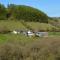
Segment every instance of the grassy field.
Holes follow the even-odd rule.
[[[49,36],[54,36],[52,37],[42,37],[44,38],[40,37],[28,37],[21,34],[17,34],[17,35],[11,33],[9,34],[10,33],[6,34],[0,34],[0,60],[60,60],[60,32],[49,32]],[[11,30],[18,29],[28,29],[19,21],[0,21],[0,28],[5,27],[3,28],[7,28]],[[43,28],[41,29],[45,28],[43,29],[48,29],[49,25],[51,28],[51,25],[41,23],[35,22],[37,23],[33,22],[28,23],[30,22],[26,22],[27,25],[34,29],[38,29]]]
[[[4,43],[10,40],[10,41],[15,40],[19,40],[17,41],[23,42],[23,41],[27,43],[30,42],[34,41],[35,40],[39,40],[45,38],[43,37],[30,37],[20,34],[17,35],[13,34],[0,34],[0,43]],[[60,37],[60,31],[59,33],[55,32],[49,32],[49,36],[48,37],[52,36],[53,38],[56,37]]]
[[[1,35],[0,33],[0,60],[60,60],[60,37],[48,37],[40,38],[34,37],[30,38],[25,36],[19,35],[7,34],[3,34]]]
[[[4,29],[8,28],[10,30],[21,29],[25,30],[23,29],[27,29],[25,25],[24,24],[23,25],[21,21],[18,21],[14,20],[16,21],[12,20],[4,20],[6,21],[2,20],[0,22],[0,30],[3,26]],[[6,41],[9,40],[22,40],[20,41],[25,40],[23,41],[29,40],[27,41],[31,40],[29,41],[33,40],[36,40],[36,38],[38,39],[40,38],[35,37],[30,38],[26,36],[24,36],[20,34],[21,35],[8,34],[0,34],[0,43],[5,42],[6,39]],[[35,22],[24,22],[24,23],[30,27],[31,28],[35,30],[44,29],[42,30],[53,29],[51,28],[55,26],[51,26],[50,24]],[[60,32],[49,32],[49,36],[60,36]]]
[[[0,22],[0,30],[2,28],[6,29],[7,28],[10,30],[21,29],[25,30],[23,29],[29,29],[27,28],[26,27],[21,21],[18,21],[14,20],[16,21],[12,20],[4,20],[6,21],[2,20]],[[55,27],[49,24],[36,22],[24,22],[26,25],[35,30],[44,29],[42,30],[52,29],[52,27]],[[0,41],[2,42],[7,39],[8,40],[15,40],[17,37],[17,40],[22,39],[20,40],[26,39],[23,41],[28,40],[29,40],[29,37],[28,37],[21,35],[8,34],[0,34]],[[60,32],[49,32],[49,36],[52,35],[56,36],[60,36]],[[21,37],[20,38],[20,36],[21,36]],[[3,37],[4,37],[4,38],[3,39]],[[16,38],[15,39],[15,37],[16,37]],[[34,38],[35,40],[35,37]]]

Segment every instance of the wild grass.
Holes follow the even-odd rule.
[[[13,20],[15,21],[11,20],[4,20],[6,21],[2,20],[0,22],[0,28],[3,28],[1,27],[6,28],[7,28],[11,30],[18,29],[26,29],[20,21]]]
[[[29,29],[38,30],[50,31],[54,29],[54,30],[59,28],[56,27],[46,23],[34,22],[24,22],[22,23],[21,21],[13,20],[4,20],[6,21],[2,20],[0,22],[0,29],[4,28],[8,28],[10,30],[21,29],[25,30],[31,28]],[[24,24],[23,25],[23,23],[24,23]]]
[[[12,39],[14,38],[11,38],[12,40],[9,40],[2,44],[0,44],[0,60],[60,60],[60,37],[54,37],[40,38],[34,38],[36,39],[28,38],[26,37],[27,40],[24,39],[23,41],[24,36],[23,38],[18,36],[16,36],[15,35],[15,40]],[[18,38],[17,37],[21,38],[18,40],[17,41]],[[13,34],[12,37],[13,37],[14,37]],[[11,37],[10,35],[9,37]],[[5,34],[5,36],[6,36],[6,35]],[[28,43],[28,41],[29,41],[29,42]]]
[[[60,32],[49,32],[48,35],[51,36],[57,36],[55,37],[60,36]]]
[[[43,23],[35,22],[27,22],[28,27],[29,26],[34,30],[41,30],[46,31],[50,31],[54,29],[59,29],[57,27],[53,26],[50,24]]]
[[[60,33],[49,32],[49,35],[55,35],[52,37],[42,37],[44,38],[40,37],[28,37],[21,34],[17,34],[17,35],[11,33],[5,34],[0,34],[0,60],[60,60],[60,36],[54,36],[56,35],[60,35]],[[26,28],[21,22],[17,21],[12,21],[8,20],[10,21],[0,21],[0,27],[6,27],[11,30],[18,29],[26,29]],[[43,23],[41,23],[41,24],[37,22],[38,23],[31,22],[26,24],[28,25],[35,29],[38,28],[36,29],[40,28],[38,29],[43,28],[44,28]],[[49,25],[44,24],[45,26],[45,27]]]

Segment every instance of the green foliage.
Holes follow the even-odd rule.
[[[35,21],[47,23],[48,21],[48,16],[43,12],[35,8],[34,8],[27,6],[21,5],[17,5],[11,4],[7,6],[9,7],[5,8],[1,3],[0,6],[0,20],[7,19],[5,18],[9,19],[14,20],[12,19],[19,20],[29,21],[33,21],[37,22]]]
[[[0,20],[5,20],[6,19],[6,15],[7,13],[6,9],[4,5],[0,4]]]
[[[10,14],[10,18],[12,16],[16,19],[20,20],[21,19],[25,21],[34,21],[43,22],[47,22],[48,20],[48,18],[46,14],[41,11],[40,11],[37,9],[27,6],[21,5],[16,5],[12,4],[8,6],[8,10]]]

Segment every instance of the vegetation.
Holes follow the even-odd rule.
[[[4,34],[6,35],[0,35],[3,36],[5,38],[5,42],[1,44],[0,45],[0,60],[60,60],[60,37],[54,37],[40,38],[33,38],[35,37],[31,38],[27,37],[18,35],[14,35],[6,34],[8,35]]]
[[[53,32],[60,31],[60,29],[57,27],[50,24],[45,23],[33,22],[26,22],[18,21],[14,20],[16,21],[12,20],[1,20],[0,23],[0,32],[5,30],[10,31],[17,29],[20,30],[18,29],[23,30],[29,29],[35,31],[48,31],[52,32],[55,31]]]
[[[60,32],[49,32],[49,36],[53,36],[51,37],[55,36],[58,37],[56,36],[60,36]]]
[[[0,4],[0,20],[5,20],[6,18],[7,11],[4,5]]]
[[[33,8],[28,6],[20,5],[16,5],[12,4],[8,5],[7,9],[6,7],[3,7],[5,6],[0,4],[0,12],[1,16],[0,14],[0,20],[4,20],[5,18],[13,20],[18,20],[29,21],[33,21],[37,22],[35,21],[47,23],[48,21],[48,16],[43,12],[35,8]]]
[[[35,29],[36,30],[36,29],[40,31],[55,31],[56,32],[56,31],[60,31],[60,22],[59,19],[56,18],[56,19],[52,17],[48,17],[45,13],[37,9],[32,7],[29,7],[29,6],[24,6],[24,5],[15,5],[15,4],[11,4],[6,7],[4,5],[0,4],[0,20],[5,20],[6,21],[7,20],[8,22],[7,23],[9,27],[6,28],[10,28],[10,31],[11,29],[17,29],[17,28],[21,28],[24,29],[24,28],[32,29],[33,30]],[[13,26],[12,22],[15,23],[13,21],[11,22],[9,20],[13,20],[17,22],[18,21],[22,22],[20,24],[19,23],[16,25],[14,23],[15,27]],[[4,22],[3,26],[5,26],[5,22]],[[22,24],[24,27],[22,28]],[[12,25],[12,26],[9,26],[9,25]],[[8,24],[10,22],[10,24]],[[35,22],[37,23],[35,24]],[[34,26],[36,26],[35,28]],[[32,22],[34,22],[32,23]],[[24,25],[25,24],[25,26]],[[19,27],[19,26],[21,26]],[[44,27],[44,26],[46,26]],[[3,23],[3,22],[2,22]],[[22,23],[23,22],[23,23]],[[25,23],[26,22],[26,23]],[[28,23],[27,22],[28,22]],[[27,23],[27,24],[26,23]],[[1,24],[0,24],[1,25]],[[18,25],[19,24],[19,25]],[[18,26],[17,25],[18,25]],[[10,27],[11,27],[11,28]],[[15,28],[16,27],[16,28]]]
[[[0,60],[60,60],[60,31],[59,33],[60,29],[60,20],[59,20],[60,18],[56,19],[58,18],[53,18],[49,17],[43,12],[35,8],[29,7],[30,6],[18,5],[12,4],[8,5],[8,7],[3,6],[5,5],[0,4]],[[12,33],[8,33],[11,31],[15,30],[16,29],[20,29],[24,30],[28,29],[31,30],[29,29],[36,31],[47,31],[49,32],[49,36],[47,37],[42,37],[44,38],[40,37],[36,37],[34,36],[30,38],[30,37],[22,35],[23,34],[18,34],[16,35]]]
[[[55,19],[48,20],[48,23],[56,27],[60,28],[60,19],[56,18],[57,19],[53,18]]]
[[[54,31],[59,31],[59,28],[52,25],[51,24],[43,23],[35,22],[37,23],[33,22],[26,22],[26,24],[30,27],[31,27],[32,30],[39,31],[45,31],[49,32],[47,31],[54,32],[52,31],[56,32]]]

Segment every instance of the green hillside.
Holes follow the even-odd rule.
[[[48,22],[48,16],[43,12],[35,8],[29,6],[19,5],[14,5],[12,4],[8,6],[8,11],[10,15],[9,17],[13,16],[12,17],[19,20],[20,19],[24,20],[25,21],[33,21],[44,22]]]
[[[33,22],[23,22],[23,23],[20,21],[8,20],[1,20],[0,23],[0,30],[9,29],[9,30],[22,29],[24,30],[29,29],[36,31],[50,31],[57,30],[59,28],[57,27],[56,27],[50,24],[45,23]]]
[[[33,22],[29,22],[31,23],[27,22],[27,25],[31,27],[33,30],[42,31],[53,31],[53,28],[55,30],[59,29],[58,28],[50,24],[44,23],[43,23],[35,22],[37,23]]]
[[[6,7],[2,4],[0,4],[0,21],[1,19],[0,23],[0,27],[1,29],[6,28],[11,29],[9,30],[18,29],[30,29],[34,30],[47,31],[56,31],[54,30],[59,31],[60,29],[60,23],[56,20],[55,19],[55,18],[48,17],[47,14],[46,14],[40,10],[37,9],[32,7],[23,5],[19,5],[11,4]]]
[[[1,20],[0,23],[0,31],[2,29],[6,29],[6,28],[10,30],[21,29],[26,29],[24,25],[19,21],[16,21],[12,20],[14,21],[8,20],[10,21],[6,20]]]
[[[0,15],[0,20],[4,20],[8,19],[13,20],[18,20],[29,21],[40,22],[47,23],[48,22],[48,18],[47,14],[46,14],[40,10],[37,9],[29,6],[22,5],[18,5],[12,4],[8,5],[7,9],[4,5],[0,4],[0,12],[1,10]]]

